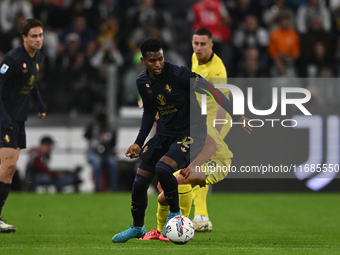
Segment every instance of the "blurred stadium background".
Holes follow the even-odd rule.
[[[153,36],[163,40],[165,57],[167,61],[190,68],[192,51],[191,46],[191,35],[197,22],[193,6],[197,0],[54,0],[1,0],[0,5],[0,59],[10,50],[22,43],[18,28],[23,19],[35,17],[43,22],[45,39],[42,51],[45,57],[39,73],[38,86],[48,110],[47,117],[43,122],[36,117],[36,107],[32,104],[27,125],[27,148],[37,146],[42,136],[49,135],[56,141],[50,164],[51,169],[57,171],[73,169],[77,166],[82,166],[80,192],[90,192],[94,190],[92,167],[88,164],[86,155],[89,145],[84,136],[86,128],[101,107],[107,107],[109,127],[116,132],[115,156],[119,162],[120,190],[130,190],[138,160],[129,160],[124,155],[126,148],[133,143],[138,131],[142,111],[138,106],[138,94],[135,84],[135,79],[144,66],[139,62],[140,55],[138,44],[145,38]],[[271,88],[290,86],[304,87],[311,91],[312,98],[306,107],[314,116],[302,121],[306,125],[302,128],[283,129],[280,125],[258,129],[249,137],[238,136],[240,130],[232,130],[226,141],[235,154],[233,164],[237,166],[267,163],[274,165],[303,164],[340,164],[339,133],[340,88],[337,82],[340,74],[340,0],[213,0],[224,4],[226,10],[217,13],[208,8],[202,10],[202,19],[209,21],[224,20],[216,29],[214,51],[221,57],[227,69],[229,82],[237,85],[238,80],[231,79],[246,78],[247,87],[250,81],[265,79],[265,85],[256,86],[257,109],[267,109],[271,102]],[[339,191],[339,184],[334,173],[319,181],[310,182],[311,175],[298,178],[293,173],[285,178],[229,178],[213,187],[218,191]],[[18,164],[19,177],[23,179],[28,158],[26,149],[21,154]],[[289,35],[282,35],[281,27],[286,25],[289,29]],[[302,113],[291,111],[286,119],[290,118]]]

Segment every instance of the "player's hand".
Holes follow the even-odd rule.
[[[125,154],[127,158],[128,157],[132,159],[135,158],[137,158],[139,156],[139,152],[141,149],[139,145],[138,144],[134,144],[130,146],[127,150]]]
[[[46,113],[38,113],[38,117],[42,119],[44,119],[46,115]]]
[[[190,177],[190,164],[189,166],[183,169],[181,169],[179,173],[186,179],[189,177]]]
[[[252,129],[249,125],[249,121],[250,121],[249,119],[243,116],[236,122],[242,122],[242,124],[237,124],[239,127],[240,128],[246,132],[246,133],[251,134]]]

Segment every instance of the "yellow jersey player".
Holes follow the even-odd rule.
[[[204,28],[196,30],[193,36],[192,43],[193,50],[194,52],[192,56],[192,71],[199,74],[213,84],[227,84],[227,74],[226,69],[222,61],[213,51],[212,35],[210,31]],[[193,220],[195,230],[203,232],[212,230],[212,224],[208,217],[207,204],[206,199],[208,190],[208,186],[194,190],[193,195],[195,210],[195,216]],[[223,141],[230,129],[231,117],[223,108],[219,107],[209,98],[207,98],[207,107],[208,111],[207,118],[207,124],[212,127],[214,119],[228,119],[228,124],[224,125],[215,125]],[[227,147],[225,157],[228,158],[232,158],[232,153]],[[229,90],[221,88],[220,90],[229,98]],[[201,105],[201,97],[197,96],[198,100]]]

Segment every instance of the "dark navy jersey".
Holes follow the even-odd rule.
[[[143,101],[143,106],[144,110],[143,114],[141,127],[136,142],[141,148],[151,129],[157,110],[159,113],[159,119],[157,123],[157,132],[165,135],[172,136],[181,134],[190,136],[190,129],[194,130],[202,128],[206,128],[206,116],[201,114],[201,109],[197,100],[194,92],[205,94],[216,97],[216,101],[231,114],[232,110],[231,104],[221,91],[217,90],[207,81],[201,82],[202,77],[185,67],[181,67],[165,62],[162,72],[156,79],[151,79],[145,69],[136,80],[139,93]],[[189,82],[192,77],[195,82]]]
[[[36,82],[36,79],[42,59],[41,53],[38,50],[33,58],[30,57],[22,44],[21,46],[12,50],[6,54],[0,64],[0,122],[1,126],[7,128],[11,126],[13,121],[26,121],[31,95],[38,107],[40,113],[45,113],[46,111],[42,101],[40,95]]]

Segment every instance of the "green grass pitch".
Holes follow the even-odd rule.
[[[230,193],[214,193],[208,195],[209,216],[213,223],[213,231],[209,233],[196,233],[193,240],[185,245],[178,245],[156,241],[144,241],[132,240],[122,244],[114,244],[110,241],[113,235],[128,228],[132,220],[130,212],[130,194],[126,193],[96,194],[58,194],[54,195],[46,194],[42,195],[19,193],[11,193],[3,210],[3,214],[8,223],[16,225],[19,231],[13,234],[0,234],[0,254],[135,254],[159,254],[163,255],[190,254],[340,254],[340,205],[339,201],[340,195],[336,193],[304,193],[300,194],[290,193],[265,194],[261,193],[246,194]],[[149,199],[145,222],[147,230],[156,229],[156,195],[151,195]]]

